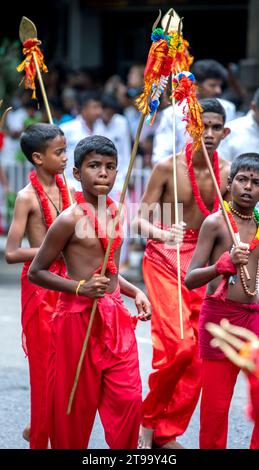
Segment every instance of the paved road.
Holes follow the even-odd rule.
[[[0,254],[0,343],[1,347],[0,362],[0,448],[11,449],[29,448],[27,443],[20,437],[24,426],[29,420],[29,386],[27,360],[24,356],[21,346],[20,305],[20,295],[19,278],[20,268],[16,266],[7,266]],[[228,447],[234,449],[247,448],[249,444],[249,439],[251,432],[251,423],[246,419],[244,409],[247,397],[246,384],[241,374],[236,387],[230,414],[229,437]],[[137,336],[139,349],[141,372],[143,383],[143,396],[147,394],[147,380],[150,369],[151,357],[150,328],[148,324],[139,322],[137,329]],[[198,406],[187,431],[178,441],[188,448],[198,448],[199,414]],[[107,448],[99,419],[97,417],[89,446],[93,449]],[[127,299],[126,303],[128,308],[133,312],[135,307],[132,301]]]

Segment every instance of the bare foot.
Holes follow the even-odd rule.
[[[184,449],[184,447],[179,443],[175,440],[173,440],[169,442],[162,446],[161,447],[161,448],[168,449]]]
[[[29,442],[30,440],[30,425],[27,425],[24,429],[22,435],[25,440]]]
[[[154,430],[150,428],[147,428],[141,425],[140,428],[138,443],[138,449],[151,449],[152,447],[152,443]]]

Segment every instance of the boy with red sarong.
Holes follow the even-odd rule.
[[[141,414],[141,384],[139,372],[137,348],[134,330],[134,320],[126,309],[121,299],[120,292],[134,298],[141,319],[147,319],[150,314],[150,304],[144,293],[118,275],[119,253],[122,240],[120,227],[116,227],[116,233],[114,238],[105,276],[99,274],[113,223],[117,210],[112,200],[107,196],[113,186],[117,171],[117,150],[110,140],[101,136],[92,136],[81,140],[76,147],[74,177],[81,182],[83,192],[75,193],[76,204],[63,213],[50,229],[40,249],[29,270],[29,279],[41,286],[61,292],[53,324],[49,368],[48,391],[48,402],[51,448],[70,449],[87,447],[97,409],[104,427],[106,441],[110,448],[136,448]],[[68,402],[85,336],[94,298],[98,299],[97,309],[72,407],[71,414],[67,414]],[[49,270],[52,262],[63,252],[69,274],[66,279],[52,274]]]
[[[192,147],[188,145],[176,159],[178,189],[178,199],[183,208],[183,219],[186,225],[183,242],[180,247],[181,262],[182,300],[184,339],[180,340],[176,246],[170,246],[170,242],[180,241],[183,228],[172,226],[174,218],[173,157],[169,157],[156,165],[153,170],[139,210],[138,221],[138,233],[145,237],[149,238],[145,252],[143,263],[144,278],[152,306],[152,333],[153,355],[152,367],[156,370],[150,375],[149,382],[150,390],[143,404],[143,415],[139,446],[143,448],[151,448],[153,441],[156,445],[167,448],[177,448],[176,438],[185,432],[199,398],[201,381],[201,366],[198,354],[198,317],[204,292],[203,288],[190,291],[185,287],[183,281],[196,245],[201,224],[211,211],[218,210],[218,202],[204,156],[200,150],[192,154]],[[228,133],[228,129],[224,128],[225,111],[217,99],[200,100],[203,109],[202,118],[205,126],[204,139],[222,194],[226,194],[226,189],[229,164],[218,157],[216,150],[220,142]],[[156,223],[150,212],[156,205],[162,215]]]
[[[199,325],[199,339],[200,353],[202,360],[202,386],[200,444],[200,448],[218,449],[225,448],[227,443],[228,419],[228,414],[235,384],[240,368],[230,362],[219,348],[212,348],[210,344],[211,335],[205,326],[207,322],[219,323],[224,318],[228,319],[233,325],[244,327],[259,335],[259,299],[258,295],[259,277],[259,214],[255,207],[259,199],[259,154],[249,153],[241,155],[235,159],[231,166],[228,188],[231,192],[231,202],[225,204],[228,216],[239,243],[238,247],[231,248],[233,243],[221,211],[211,215],[205,220],[201,228],[196,249],[185,279],[186,286],[191,289],[208,284],[207,294],[202,306]],[[256,422],[251,439],[250,448],[259,449],[259,426]],[[245,276],[243,265],[247,265],[251,279],[247,280]]]
[[[31,262],[38,251],[46,233],[53,221],[61,211],[69,206],[68,192],[59,173],[63,172],[66,165],[67,158],[65,153],[66,143],[63,131],[53,124],[36,124],[28,127],[21,137],[21,147],[28,160],[35,166],[35,170],[30,174],[30,183],[18,193],[15,204],[13,220],[8,235],[6,249],[6,259],[8,263],[19,263],[24,262],[21,278],[22,328],[23,349],[28,356],[30,374],[31,396],[31,422],[29,427],[24,430],[24,437],[30,441],[30,447],[34,449],[41,448],[47,448],[48,437],[46,405],[47,366],[51,324],[51,318],[55,309],[58,296],[58,292],[54,292],[38,287],[28,281],[27,274]],[[66,270],[63,260],[60,258],[53,261],[51,268],[53,273],[64,275]],[[22,247],[22,240],[26,233],[30,247],[26,248]]]

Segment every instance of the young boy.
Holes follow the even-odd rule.
[[[259,215],[255,207],[259,199],[259,154],[248,153],[241,155],[235,159],[231,166],[228,188],[231,193],[231,202],[226,205],[227,213],[234,231],[240,241],[240,245],[234,248],[224,217],[221,211],[209,216],[202,225],[198,240],[197,246],[184,282],[188,288],[192,289],[208,284],[207,295],[202,306],[199,325],[199,338],[200,354],[203,362],[201,413],[200,448],[225,448],[227,439],[228,413],[236,380],[240,369],[225,358],[223,353],[217,348],[212,348],[210,344],[211,336],[205,327],[207,321],[219,324],[221,319],[226,318],[234,325],[245,327],[259,336],[259,299],[258,295],[259,277]],[[254,428],[250,448],[259,448],[259,428],[257,423]],[[243,265],[247,265],[251,280],[246,280]]]
[[[49,124],[35,124],[28,127],[21,137],[21,147],[28,160],[35,166],[35,170],[30,175],[30,183],[18,193],[15,204],[13,220],[8,235],[6,249],[6,259],[8,263],[24,263],[21,280],[23,346],[29,361],[31,392],[31,429],[26,429],[23,436],[29,438],[31,448],[47,448],[48,436],[46,416],[46,397],[47,357],[50,337],[51,317],[55,309],[58,293],[38,287],[28,281],[27,274],[31,262],[37,253],[47,231],[53,221],[61,211],[69,206],[68,192],[61,178],[58,174],[63,172],[66,165],[67,158],[65,153],[66,145],[64,134],[57,126]],[[64,275],[65,271],[64,263],[60,258],[52,261],[51,271],[57,274]],[[30,247],[26,248],[22,247],[22,240],[26,233]]]
[[[49,231],[29,271],[29,280],[46,288],[61,291],[60,297],[53,323],[49,368],[49,379],[48,383],[50,422],[50,436],[52,448],[87,448],[97,408],[105,430],[106,441],[111,448],[136,448],[140,421],[141,405],[141,384],[139,372],[137,349],[132,319],[121,301],[120,292],[134,298],[140,316],[143,320],[150,316],[150,304],[144,293],[118,275],[119,252],[122,240],[118,226],[109,258],[105,277],[99,274],[108,242],[107,231],[116,215],[116,209],[111,199],[106,197],[111,190],[115,181],[117,170],[117,152],[113,143],[107,138],[100,136],[92,136],[82,140],[76,145],[74,176],[81,184],[83,192],[75,193],[76,204],[63,213],[55,222]],[[98,306],[84,360],[71,412],[67,416],[67,406],[86,332],[94,298],[98,298]],[[65,259],[68,275],[66,279],[48,272],[51,264],[62,252]]]
[[[179,237],[183,232],[183,227],[172,227],[174,216],[173,157],[169,157],[155,165],[141,202],[138,218],[139,233],[143,236],[149,238],[143,261],[143,273],[152,307],[152,319],[153,371],[149,378],[150,391],[144,401],[140,443],[142,448],[151,448],[153,439],[156,445],[168,448],[179,448],[176,438],[185,432],[199,398],[201,381],[201,366],[198,354],[198,317],[204,293],[203,288],[190,292],[184,285],[184,278],[197,242],[199,230],[204,219],[212,211],[218,210],[218,203],[206,162],[201,150],[197,151],[192,155],[191,145],[187,145],[177,157],[176,161],[178,188],[178,199],[183,209],[183,220],[187,224],[183,242],[180,247],[181,261],[182,301],[184,339],[180,340],[176,246],[170,246],[168,242],[182,241]],[[201,100],[203,110],[202,117],[205,129],[203,137],[219,183],[222,195],[226,193],[227,178],[229,173],[229,163],[219,158],[216,150],[220,142],[228,134],[228,129],[224,127],[225,119],[224,109],[216,99]],[[151,217],[155,205],[160,209],[161,217],[156,223]]]

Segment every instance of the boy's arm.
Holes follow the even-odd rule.
[[[38,251],[38,248],[25,248],[21,247],[22,241],[25,234],[28,217],[31,209],[31,200],[29,196],[23,193],[19,193],[16,199],[15,204],[13,218],[8,234],[6,247],[5,252],[5,256],[7,263],[19,263],[23,262],[30,261],[34,258]]]
[[[28,276],[30,281],[42,287],[52,290],[66,292],[75,293],[78,285],[78,281],[70,280],[49,272],[49,269],[51,265],[60,255],[67,242],[74,232],[74,225],[73,218],[67,215],[61,214],[54,222],[49,229],[43,242],[29,269]]]
[[[119,275],[118,278],[120,289],[121,293],[131,298],[135,298],[137,293],[141,291],[141,290],[132,284],[128,281],[121,275]]]
[[[144,238],[148,238],[163,242],[176,241],[176,236],[178,236],[178,232],[173,229],[171,231],[163,230],[155,226],[150,220],[150,213],[154,211],[156,206],[158,207],[168,175],[167,167],[165,162],[161,162],[155,166],[152,172],[138,210],[138,214],[133,223],[135,231]]]
[[[215,216],[213,215],[207,217],[204,221],[201,227],[196,248],[193,255],[191,262],[184,281],[185,284],[188,289],[192,289],[200,287],[208,283],[213,279],[219,276],[218,272],[215,265],[205,267],[209,260],[217,237],[217,225],[215,221]]]
[[[7,177],[3,168],[0,165],[0,182],[3,187],[5,192],[8,192],[9,190],[9,185]]]
[[[118,277],[121,293],[127,296],[135,299],[135,304],[137,308],[138,312],[139,319],[143,320],[147,320],[151,318],[151,305],[147,297],[142,290],[138,288],[129,282],[120,275]]]
[[[73,234],[74,234],[75,224],[74,216],[71,214],[61,214],[54,222],[49,229],[45,238],[39,250],[30,267],[28,275],[30,281],[42,287],[52,290],[71,293],[93,298],[104,297],[105,292],[109,284],[110,280],[104,276],[101,276],[97,274],[93,275],[89,280],[84,282],[78,289],[79,281],[65,278],[49,272],[49,269],[51,265],[59,256]]]

